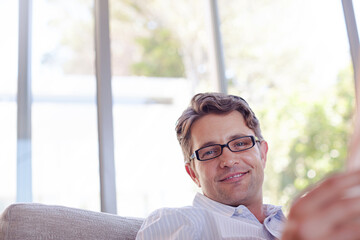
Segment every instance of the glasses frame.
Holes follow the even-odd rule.
[[[190,161],[194,159],[196,157],[197,160],[202,162],[210,160],[218,157],[222,155],[223,151],[223,148],[227,147],[231,152],[240,152],[248,150],[254,147],[256,143],[262,142],[256,137],[251,135],[247,135],[249,136],[243,136],[235,138],[231,140],[225,144],[214,144],[203,147],[196,150],[190,157]],[[211,147],[212,146],[220,146],[221,148],[220,154],[218,156],[203,160],[200,160],[199,155],[199,151],[205,148]],[[248,147],[248,148],[237,151],[234,151],[230,149],[229,144],[231,142],[238,139],[245,138],[247,138],[250,137],[252,141],[252,146]]]

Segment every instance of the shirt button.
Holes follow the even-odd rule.
[[[237,213],[240,214],[243,212],[242,209],[238,208],[240,209],[237,209]]]

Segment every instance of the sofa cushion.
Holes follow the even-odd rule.
[[[40,239],[44,240],[69,239],[82,239],[86,240],[97,239],[135,239],[137,233],[144,219],[129,217],[123,217],[110,214],[59,206],[55,206],[40,204],[26,203],[24,204],[14,204],[9,206],[2,214],[0,220],[0,240],[7,240],[20,239],[25,240]]]

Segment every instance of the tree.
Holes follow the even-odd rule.
[[[305,123],[301,128],[301,134],[292,141],[290,148],[289,156],[290,160],[288,165],[281,174],[281,182],[280,189],[285,190],[292,193],[290,198],[292,198],[301,191],[318,181],[328,174],[338,170],[344,169],[347,152],[347,147],[352,127],[352,116],[354,108],[354,90],[351,71],[350,67],[339,73],[338,81],[331,92],[320,100],[308,106],[305,118]]]
[[[142,57],[140,61],[132,65],[132,71],[135,75],[139,75],[161,77],[184,77],[184,68],[181,57],[179,53],[179,44],[177,40],[172,37],[171,33],[168,29],[156,27],[155,29],[150,29],[150,37],[138,37],[136,42],[142,47],[143,51]]]

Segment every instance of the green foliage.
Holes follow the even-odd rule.
[[[290,160],[288,165],[281,174],[281,179],[280,190],[292,189],[290,199],[294,197],[295,194],[320,180],[326,175],[332,172],[342,170],[344,167],[347,151],[347,146],[351,128],[351,121],[354,103],[354,99],[352,75],[350,69],[346,69],[339,74],[338,81],[333,91],[308,107],[305,117],[305,124],[301,126],[300,135],[295,138],[291,143],[289,155]]]
[[[333,172],[342,170],[345,164],[348,140],[352,131],[352,118],[355,104],[354,97],[354,85],[351,65],[347,68],[339,72],[336,83],[331,84],[321,90],[312,91],[307,85],[302,86],[300,80],[298,85],[291,88],[275,88],[269,89],[268,93],[262,97],[261,101],[257,102],[253,100],[256,104],[251,103],[253,108],[261,122],[262,133],[269,145],[269,149],[265,171],[264,188],[264,203],[271,203],[284,206],[285,213],[287,212],[293,199],[306,188]],[[235,93],[241,95],[245,94]]]
[[[143,50],[143,54],[140,62],[138,62],[132,65],[132,72],[137,75],[151,76],[162,77],[184,77],[184,68],[181,57],[179,53],[179,42],[174,39],[170,31],[164,28],[156,28],[150,31],[150,37],[139,37],[136,42],[141,46]]]

